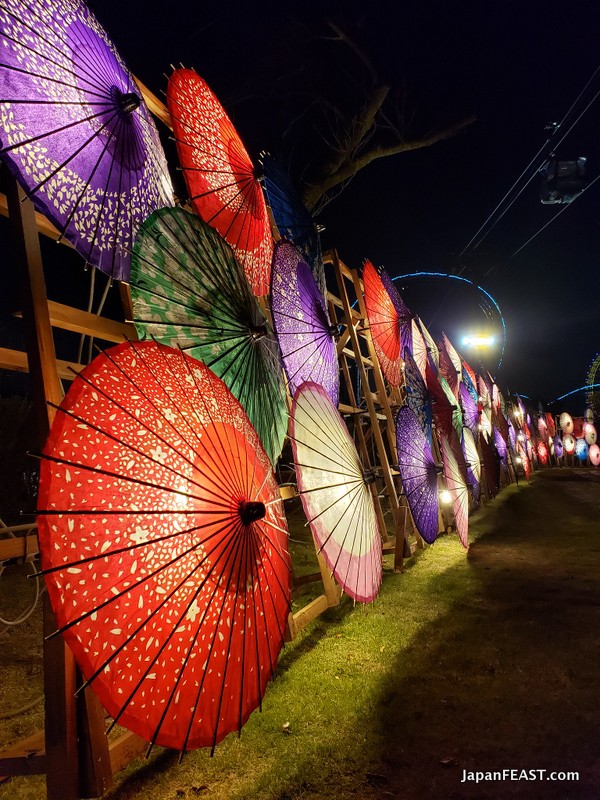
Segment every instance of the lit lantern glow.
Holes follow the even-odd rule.
[[[439,493],[440,502],[444,505],[450,505],[452,502],[452,495],[448,489],[444,489]]]

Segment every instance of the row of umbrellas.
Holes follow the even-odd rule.
[[[168,82],[167,101],[191,210],[177,206],[157,132],[136,83],[99,23],[80,0],[0,0],[2,102],[0,106],[1,156],[36,204],[89,263],[116,279],[130,281],[134,320],[141,340],[106,350],[76,378],[60,408],[43,453],[38,518],[43,570],[58,623],[85,676],[113,718],[150,742],[183,750],[216,744],[232,730],[239,730],[262,697],[275,668],[290,607],[290,562],[285,514],[272,469],[289,434],[301,500],[318,547],[337,580],[353,599],[369,603],[379,591],[382,571],[381,539],[373,504],[375,475],[364,471],[352,439],[337,410],[340,392],[335,329],[328,316],[318,234],[284,173],[267,154],[261,158],[261,180],[229,118],[211,90],[193,70],[176,69]],[[480,497],[481,464],[489,494],[494,494],[513,452],[531,460],[517,438],[511,444],[506,404],[490,376],[476,374],[444,336],[437,344],[419,318],[408,310],[385,271],[366,262],[363,273],[365,302],[375,349],[389,385],[404,393],[396,419],[399,471],[416,526],[428,543],[437,538],[440,473],[451,495],[457,532],[467,548],[469,506]],[[274,243],[270,215],[286,238]]]

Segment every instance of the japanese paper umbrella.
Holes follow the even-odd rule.
[[[129,275],[129,254],[138,224],[156,208],[174,203],[172,187],[158,133],[136,83],[103,29],[84,3],[77,0],[2,0],[0,7],[0,155],[37,207],[88,262],[113,278],[126,280]]]
[[[480,434],[479,439],[479,444],[481,452],[483,465],[486,478],[488,491],[491,496],[495,496],[499,490],[500,478],[500,461],[497,453],[494,447],[489,443],[484,435]]]
[[[288,419],[284,378],[277,344],[273,331],[260,308],[231,249],[218,233],[198,217],[180,208],[163,208],[151,215],[140,228],[132,256],[131,287],[134,321],[140,338],[152,336],[163,344],[180,347],[194,357],[201,360],[222,379],[243,405],[273,463],[280,455],[287,428]]]
[[[221,104],[205,82],[194,70],[181,68],[174,71],[170,78],[167,93],[167,103],[171,116],[178,154],[193,208],[204,220],[217,229],[233,248],[244,269],[254,294],[261,296],[268,294],[273,243],[270,223],[261,185],[252,162],[239,136]]]
[[[311,271],[297,248],[289,242],[280,241],[275,246],[271,277],[271,309],[273,322],[292,396],[299,385],[307,380],[312,380],[325,388],[336,408],[339,400],[339,370],[336,346],[334,338],[335,329],[330,322],[325,302]]]
[[[467,469],[467,478],[475,500],[479,502],[480,494],[481,468],[480,459],[475,440],[474,435],[468,427],[463,427],[462,438],[461,443]]]
[[[378,269],[367,259],[363,268],[364,297],[368,320],[374,347],[383,372],[390,386],[397,387],[402,384],[402,352],[404,348],[412,346],[412,323],[410,313],[404,304],[391,280],[383,268]]]
[[[473,436],[477,436],[479,426],[480,414],[477,402],[473,399],[471,394],[464,383],[462,381],[459,385],[459,397],[462,410],[463,420],[464,425],[470,430]]]
[[[42,566],[58,625],[87,680],[113,719],[151,742],[184,751],[215,744],[242,725],[261,700],[281,647],[290,598],[286,524],[279,492],[268,457],[239,402],[207,367],[179,351],[151,342],[125,343],[100,354],[75,380],[58,412],[42,456],[38,518]]]
[[[432,425],[433,421],[432,402],[431,397],[415,361],[412,356],[409,349],[405,348],[403,352],[405,367],[405,379],[406,403],[416,416],[425,435],[431,447],[432,444]]]
[[[404,491],[416,526],[423,539],[430,544],[435,541],[438,531],[438,469],[433,457],[430,444],[417,417],[409,407],[405,406],[399,409],[395,419],[398,457],[398,466]]]
[[[326,287],[320,240],[316,224],[296,190],[289,175],[271,155],[265,153],[260,156],[263,173],[263,184],[268,204],[270,208],[279,234],[282,238],[291,242],[301,251],[304,259],[311,269],[321,293],[325,295]]]
[[[453,509],[456,529],[463,547],[468,548],[468,523],[469,505],[468,488],[461,468],[447,436],[442,433],[441,440],[441,448],[443,465],[444,479],[453,499]]]
[[[364,475],[353,440],[324,388],[312,382],[305,382],[297,390],[293,400],[290,432],[299,491],[304,509],[316,542],[328,565],[345,592],[356,601],[371,602],[379,591],[382,573],[382,546],[370,486],[373,477]]]
[[[462,365],[460,357],[444,332],[438,346],[439,352],[439,365],[440,371],[448,383],[454,395],[458,398],[459,389],[459,385],[462,380]]]

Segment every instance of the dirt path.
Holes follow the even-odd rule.
[[[566,800],[600,798],[600,473],[589,469],[559,469],[538,472],[527,489],[513,493],[484,510],[474,527],[485,531],[471,547],[465,567],[454,568],[440,577],[441,584],[463,580],[470,590],[463,592],[451,613],[421,633],[407,662],[398,665],[399,682],[389,686],[382,700],[381,722],[388,744],[379,775],[373,776],[378,798],[513,798]],[[489,772],[516,769],[521,780],[463,782],[464,772]],[[552,771],[578,771],[580,780],[551,782],[547,778]],[[523,779],[520,770],[545,770],[544,780]]]

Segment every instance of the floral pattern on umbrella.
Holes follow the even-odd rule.
[[[281,649],[290,600],[287,530],[280,493],[268,457],[238,401],[208,368],[181,352],[152,342],[127,343],[100,354],[75,380],[58,412],[43,453],[39,495],[38,526],[43,571],[58,625],[87,680],[113,719],[152,743],[182,750],[215,745],[234,729],[238,731],[261,700]]]
[[[0,67],[0,129],[2,158],[37,207],[88,262],[116,280],[128,280],[130,252],[138,226],[157,207],[174,204],[173,190],[158,133],[135,81],[107,35],[86,5],[78,0],[36,0],[35,4],[20,0],[4,0],[0,6],[0,38],[2,57]]]
[[[210,367],[223,380],[245,408],[273,464],[280,455],[288,424],[285,385],[278,346],[272,329],[252,294],[242,270],[231,249],[218,233],[195,215],[178,208],[165,208],[156,212],[141,226],[132,256],[131,289],[135,325],[141,339],[150,335],[165,344],[181,348]]]
[[[263,192],[253,164],[239,136],[221,104],[205,82],[194,70],[181,68],[174,71],[169,81],[167,93],[167,103],[171,116],[178,153],[193,207],[198,214],[224,237],[234,250],[243,267],[254,294],[260,296],[268,294],[273,246],[271,228]]]

